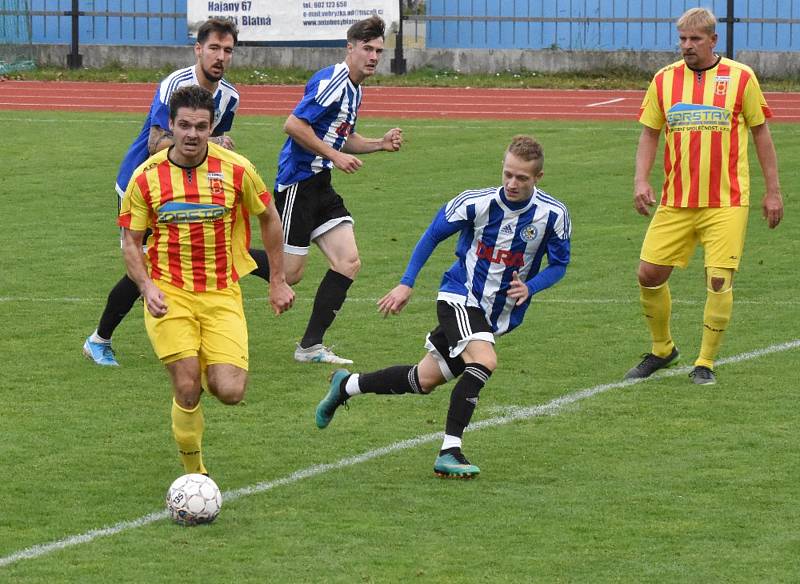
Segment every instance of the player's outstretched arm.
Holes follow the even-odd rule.
[[[403,310],[410,300],[413,293],[413,289],[407,285],[399,284],[385,295],[378,301],[378,309],[385,317],[391,314],[397,314]]]
[[[142,246],[145,232],[123,228],[123,254],[128,275],[136,284],[143,298],[148,311],[156,318],[162,318],[167,312],[167,306],[163,293],[154,283],[147,273]]]
[[[353,154],[364,154],[382,151],[396,152],[402,147],[403,141],[403,136],[402,129],[398,128],[392,128],[381,138],[367,138],[355,132],[349,135],[342,151]]]
[[[304,120],[290,114],[285,123],[283,129],[291,138],[305,149],[315,154],[332,161],[335,167],[349,174],[355,172],[362,166],[363,162],[354,156],[345,152],[341,152],[333,148],[317,137],[312,127]]]
[[[770,229],[777,227],[783,217],[783,202],[779,182],[777,156],[768,126],[764,123],[758,126],[751,127],[755,147],[764,178],[766,189],[762,202],[762,212],[764,217],[767,221]]]
[[[656,204],[656,199],[649,181],[649,176],[654,163],[659,139],[660,131],[647,126],[643,126],[638,145],[636,155],[633,203],[637,212],[642,215],[649,216],[649,208]]]
[[[295,295],[293,290],[286,281],[283,264],[283,235],[280,218],[272,200],[265,211],[258,216],[262,241],[269,260],[270,272],[269,297],[272,308],[277,316],[292,307]]]

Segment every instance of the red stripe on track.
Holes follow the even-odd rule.
[[[360,113],[373,116],[407,119],[496,119],[523,120],[546,119],[581,120],[621,120],[636,121],[644,92],[637,90],[555,90],[533,89],[435,88],[366,86]],[[50,110],[54,111],[147,112],[157,84],[141,83],[119,83],[7,81],[0,83],[0,110]],[[238,85],[241,98],[240,115],[289,115],[302,94],[303,86]],[[766,98],[775,115],[771,121],[784,122],[800,122],[800,93],[767,93]],[[601,102],[619,100],[608,104]]]

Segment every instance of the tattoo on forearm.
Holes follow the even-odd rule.
[[[151,154],[156,152],[161,149],[162,143],[165,140],[172,140],[173,133],[168,130],[160,130],[160,132],[152,135],[150,140],[148,144],[148,149]]]

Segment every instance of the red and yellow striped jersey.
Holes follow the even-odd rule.
[[[693,71],[681,60],[660,70],[650,84],[640,109],[639,122],[654,129],[665,128],[664,175],[661,204],[666,206],[696,208],[707,207],[747,206],[749,202],[749,170],[747,153],[748,127],[761,125],[772,115],[753,71],[745,65],[722,57],[715,66],[707,70]]]
[[[142,164],[133,174],[122,202],[118,223],[122,227],[139,231],[149,228],[154,232],[148,241],[147,262],[151,278],[165,281],[179,288],[196,292],[226,288],[257,266],[248,253],[250,242],[249,214],[262,214],[272,198],[264,183],[251,163],[244,157],[210,142],[206,159],[197,167],[183,168],[168,160],[168,148],[158,152]]]

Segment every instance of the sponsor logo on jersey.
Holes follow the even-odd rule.
[[[538,231],[534,225],[530,224],[525,227],[521,230],[520,235],[522,239],[528,242],[532,241],[537,237]]]
[[[335,131],[338,136],[345,137],[349,136],[352,131],[353,126],[350,122],[344,121],[337,127]]]
[[[207,222],[212,222],[222,218],[229,213],[229,209],[220,205],[208,204],[190,203],[168,202],[160,207],[157,212],[157,222],[160,224],[173,224]]]
[[[504,235],[508,235],[513,236],[514,234],[514,230],[511,224],[506,224],[501,228],[500,233]]]
[[[510,250],[498,249],[492,246],[488,246],[478,240],[476,254],[479,259],[486,259],[493,263],[500,263],[510,267],[520,267],[524,266],[524,256],[523,252],[514,252]]]
[[[730,131],[732,114],[729,110],[715,106],[681,103],[677,103],[670,108],[666,115],[667,123],[670,131]]]

